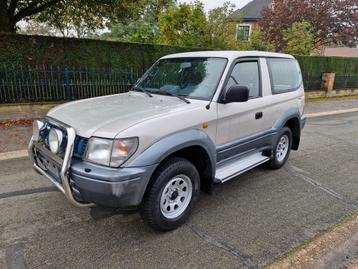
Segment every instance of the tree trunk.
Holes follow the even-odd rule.
[[[16,22],[14,22],[12,18],[9,18],[7,11],[8,10],[4,8],[0,8],[0,32],[15,32],[16,30],[16,26],[15,28]]]

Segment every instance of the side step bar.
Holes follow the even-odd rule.
[[[231,179],[257,166],[269,160],[269,157],[265,156],[262,155],[262,152],[258,152],[251,155],[247,157],[234,161],[231,162],[222,166],[218,167],[216,171],[215,180],[217,182],[222,183]]]

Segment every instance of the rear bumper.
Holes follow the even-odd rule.
[[[123,168],[111,168],[101,166],[78,160],[73,160],[70,170],[70,182],[76,199],[104,206],[110,207],[129,208],[138,206],[141,202],[147,185],[156,165],[143,167]]]

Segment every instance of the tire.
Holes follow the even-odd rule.
[[[175,229],[180,226],[185,222],[197,201],[200,191],[200,176],[195,166],[187,160],[182,158],[175,157],[169,159],[163,163],[153,176],[152,183],[149,187],[144,196],[140,210],[140,213],[143,219],[154,229],[160,231],[167,231]]]
[[[276,143],[275,146],[272,159],[268,162],[268,166],[272,169],[278,169],[282,167],[287,161],[289,157],[292,145],[292,133],[289,127],[284,127],[280,132]]]

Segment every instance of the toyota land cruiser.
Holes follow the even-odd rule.
[[[304,109],[304,89],[299,64],[291,55],[252,51],[206,51],[169,55],[161,58],[150,68],[129,92],[66,103],[50,110],[44,120],[36,120],[33,125],[33,135],[29,145],[29,152],[35,169],[55,184],[72,204],[80,207],[97,205],[121,208],[138,208],[145,221],[156,230],[171,230],[184,223],[194,206],[201,190],[210,192],[216,183],[223,183],[263,163],[274,169],[282,167],[288,159],[291,150],[297,150],[300,142],[301,131],[305,124]]]

